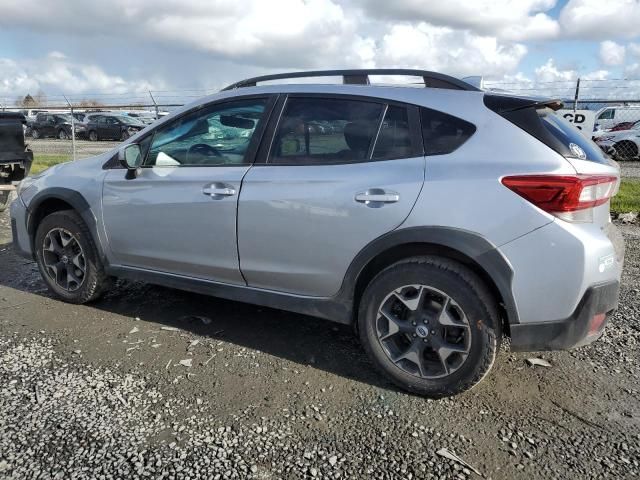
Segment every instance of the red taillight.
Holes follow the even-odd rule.
[[[618,179],[616,176],[606,175],[523,175],[503,177],[502,182],[505,186],[543,210],[567,220],[572,220],[569,216],[563,214],[592,208],[604,204],[614,195]]]

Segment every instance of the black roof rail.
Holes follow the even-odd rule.
[[[274,74],[255,77],[239,81],[224,88],[222,91],[255,86],[259,82],[274,80],[315,77],[323,77],[342,76],[343,84],[370,85],[369,75],[387,75],[410,76],[422,77],[426,87],[472,91],[479,91],[481,90],[470,84],[451,76],[431,71],[408,69],[346,69],[344,70],[330,70],[308,71]]]

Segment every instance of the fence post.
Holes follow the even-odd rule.
[[[149,89],[149,94],[155,107],[155,119],[157,120],[159,117],[158,105],[157,104],[150,90]]]
[[[576,84],[575,95],[574,99],[574,103],[573,107],[574,113],[577,109],[577,106],[579,97],[580,83],[580,78],[578,78]]]
[[[75,161],[76,159],[76,153],[75,130],[75,124],[74,109],[70,102],[68,101],[67,97],[63,95],[66,101],[70,108],[71,114],[71,126],[72,148],[72,160]]]

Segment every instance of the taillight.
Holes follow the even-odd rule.
[[[592,221],[592,208],[604,204],[614,195],[618,180],[617,176],[605,175],[522,175],[518,176],[508,176],[501,179],[504,185],[541,209],[566,221],[579,222]]]

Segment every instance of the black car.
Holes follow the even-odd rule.
[[[125,140],[147,126],[138,119],[123,115],[111,114],[95,114],[90,116],[86,129],[89,140],[94,141],[106,139]]]
[[[31,134],[34,139],[50,137],[56,137],[60,139],[69,139],[72,135],[72,120],[70,114],[38,113],[34,121],[31,125]]]
[[[33,153],[26,146],[24,140],[24,126],[26,122],[24,115],[18,113],[8,112],[0,112],[0,212],[6,209],[9,202],[10,193],[14,190],[16,185],[28,174],[33,158]]]

